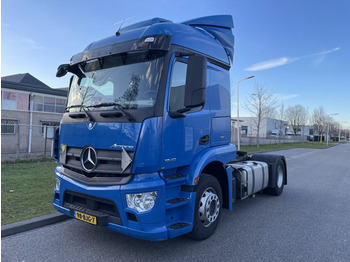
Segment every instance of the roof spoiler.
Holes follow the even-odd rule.
[[[183,22],[182,24],[200,28],[207,32],[220,42],[223,46],[232,64],[233,59],[234,49],[234,37],[232,33],[232,28],[234,27],[232,15],[216,15],[214,16],[210,16],[193,19]]]

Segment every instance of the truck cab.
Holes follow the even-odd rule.
[[[53,204],[58,211],[80,220],[138,238],[153,240],[164,240],[188,233],[197,239],[204,239],[213,234],[219,221],[222,207],[231,209],[236,189],[236,177],[241,179],[243,175],[232,176],[234,167],[227,165],[236,159],[236,147],[231,143],[230,112],[230,84],[229,71],[232,64],[234,39],[232,33],[233,21],[231,16],[210,16],[191,20],[181,23],[174,23],[166,19],[156,18],[125,27],[109,38],[91,43],[83,52],[73,56],[69,64],[60,65],[57,72],[58,78],[70,72],[71,76],[67,106],[56,137],[57,158],[58,166],[55,171],[56,177]],[[284,158],[279,158],[282,175],[281,189],[286,182],[286,164]],[[277,188],[272,182],[270,188]]]

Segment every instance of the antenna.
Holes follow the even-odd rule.
[[[120,34],[120,30],[124,23],[124,22],[129,20],[135,17],[135,16],[127,18],[126,18],[114,24],[115,25],[120,24],[121,22],[121,24],[116,33],[114,34],[117,36],[121,35]]]

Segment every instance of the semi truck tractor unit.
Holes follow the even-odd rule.
[[[164,240],[187,234],[196,239],[205,239],[211,236],[217,228],[223,208],[231,210],[235,200],[242,200],[262,191],[279,196],[287,182],[287,167],[285,157],[277,155],[259,154],[249,155],[243,152],[237,152],[235,145],[231,143],[230,71],[234,53],[233,21],[231,15],[219,15],[194,19],[181,23],[174,23],[166,19],[156,18],[128,26],[117,31],[113,36],[91,43],[84,51],[73,56],[68,64],[59,65],[56,75],[58,78],[71,73],[66,109],[55,137],[55,156],[59,164],[55,170],[56,184],[54,189],[53,206],[59,212],[91,224],[101,226],[133,237],[150,240]]]

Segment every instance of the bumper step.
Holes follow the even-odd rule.
[[[190,226],[190,224],[185,222],[178,222],[180,223],[176,223],[169,226],[169,228],[173,230],[177,230]]]

